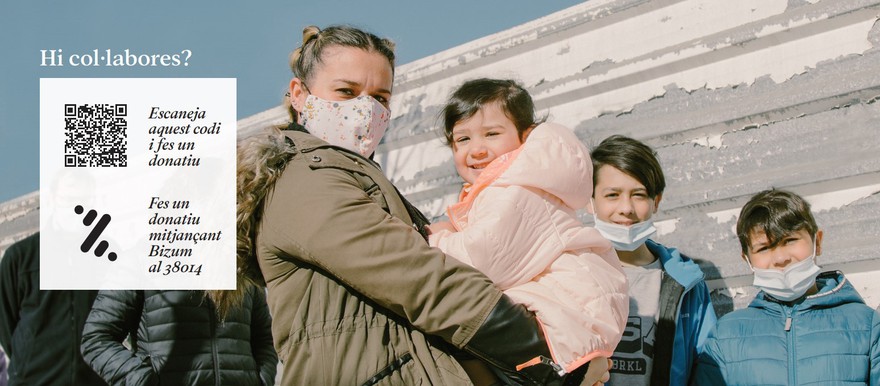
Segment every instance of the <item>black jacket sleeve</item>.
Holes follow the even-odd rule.
[[[134,353],[121,344],[129,332],[129,326],[132,326],[142,313],[142,303],[138,300],[137,291],[100,291],[95,301],[84,328],[81,349],[85,361],[110,385],[158,385],[158,377],[152,367],[148,356],[142,352]]]
[[[549,347],[534,314],[526,309],[523,305],[514,303],[506,295],[501,297],[486,319],[465,347],[466,351],[482,359],[502,372],[514,383],[524,385],[560,385],[579,384],[585,373],[588,364],[584,364],[580,370],[563,376],[563,370],[561,366],[553,362]]]
[[[14,348],[12,345],[12,335],[20,321],[21,302],[25,295],[21,291],[21,286],[20,279],[23,277],[21,273],[21,266],[25,257],[20,250],[19,244],[13,244],[5,253],[0,263],[0,344],[8,355],[12,357]]]
[[[277,367],[278,358],[274,348],[271,331],[271,317],[269,312],[264,291],[262,288],[252,287],[250,290],[253,301],[253,308],[251,312],[252,317],[251,324],[251,346],[252,352],[260,372],[260,378],[264,386],[274,386]]]

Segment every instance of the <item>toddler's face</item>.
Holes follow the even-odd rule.
[[[496,102],[484,106],[471,117],[458,122],[453,129],[452,135],[454,162],[459,175],[468,183],[474,183],[481,172],[490,162],[502,155],[518,148],[521,142],[515,126]]]
[[[657,207],[661,198],[659,194],[656,198],[649,197],[645,186],[635,178],[610,165],[603,165],[596,171],[597,175],[593,201],[596,216],[603,221],[628,226],[648,220],[657,211]]]
[[[789,265],[811,257],[813,253],[814,242],[808,231],[804,229],[784,235],[772,248],[764,231],[752,229],[749,233],[749,249],[748,257],[753,267],[761,269],[773,269],[782,270]],[[822,230],[816,233],[815,249],[817,257],[821,252]]]

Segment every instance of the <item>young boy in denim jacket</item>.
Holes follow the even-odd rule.
[[[866,305],[855,289],[839,271],[821,272],[815,261],[821,253],[823,233],[817,226],[808,203],[796,194],[781,190],[768,190],[756,194],[743,208],[737,222],[737,234],[741,244],[742,256],[754,273],[754,286],[760,290],[749,306],[724,316],[710,335],[699,358],[693,383],[697,385],[795,385],[818,384],[880,385],[880,314]]]

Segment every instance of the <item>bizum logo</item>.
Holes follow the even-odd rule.
[[[87,253],[92,247],[111,220],[111,216],[107,214],[103,214],[81,245],[80,249],[83,253]],[[86,227],[92,225],[96,218],[98,213],[94,210],[90,210],[83,219],[83,223]],[[103,255],[109,247],[109,243],[105,240],[102,240],[97,246],[94,251],[95,255],[99,257]],[[114,252],[110,252],[106,257],[111,261],[115,261],[118,255]],[[81,205],[77,205],[74,210],[77,215],[84,213],[84,209]]]

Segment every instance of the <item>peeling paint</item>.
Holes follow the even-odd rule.
[[[804,199],[810,204],[812,213],[817,213],[841,208],[864,198],[880,193],[880,184],[864,186],[812,195],[805,195]],[[734,208],[705,213],[707,217],[713,218],[719,224],[723,224],[735,223],[741,210],[741,207]]]
[[[673,233],[676,229],[676,224],[680,221],[679,217],[674,219],[671,219],[660,221],[655,222],[654,225],[657,230],[657,237],[662,236]]]
[[[645,0],[592,0],[555,14],[397,68],[392,125],[376,157],[401,191],[432,218],[441,218],[445,207],[456,200],[460,182],[451,164],[451,154],[437,138],[436,114],[453,88],[467,79],[483,76],[516,78],[529,88],[540,112],[549,114],[551,121],[570,127],[589,146],[614,133],[641,139],[657,150],[667,181],[662,210],[656,217],[659,242],[675,246],[698,261],[714,288],[732,287],[731,297],[712,292],[721,309],[744,306],[752,292],[748,267],[738,259],[740,247],[733,230],[740,208],[755,192],[775,186],[799,192],[811,202],[818,222],[827,231],[822,260],[833,264],[880,261],[880,142],[875,130],[880,124],[880,0],[754,0],[731,2],[704,0],[649,1]],[[857,272],[880,274],[876,266],[857,266]]]
[[[719,289],[719,293],[733,299],[745,297],[749,292],[743,287],[733,287],[731,288]]]
[[[724,133],[723,133],[720,134],[698,138],[692,140],[691,142],[697,145],[710,148],[711,149],[719,149],[723,147],[722,135],[723,137]]]
[[[738,217],[741,208],[736,208],[714,212],[706,213],[706,215],[714,219],[719,224],[726,224],[734,220]]]
[[[804,197],[810,204],[813,212],[817,212],[837,209],[880,192],[880,184],[866,186],[843,190],[839,190],[832,192]]]

